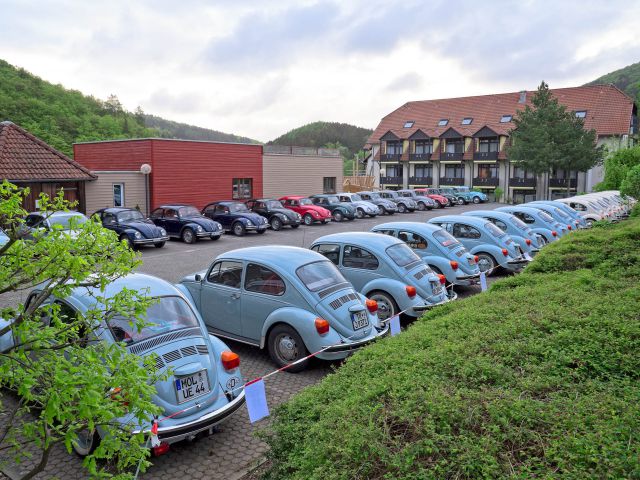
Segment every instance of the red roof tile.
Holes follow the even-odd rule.
[[[404,140],[419,129],[435,138],[451,127],[465,136],[471,136],[483,126],[487,126],[500,135],[506,135],[513,126],[513,122],[499,123],[503,115],[513,115],[526,105],[530,105],[535,91],[527,91],[525,104],[519,103],[520,92],[478,96],[409,102],[384,117],[367,142],[372,144],[379,143],[381,136],[389,130]],[[585,129],[595,129],[599,136],[629,134],[634,100],[613,85],[592,85],[592,86],[552,89],[552,93],[568,110],[577,111],[586,110]],[[467,117],[474,118],[471,125],[461,125],[462,120]],[[410,129],[401,128],[408,119],[415,122]],[[448,125],[443,127],[438,126],[439,119],[449,119]]]
[[[0,178],[19,182],[52,181],[90,180],[98,178],[87,169],[20,127],[9,121],[2,121],[0,125]]]

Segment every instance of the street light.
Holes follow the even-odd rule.
[[[145,163],[140,166],[140,172],[144,175],[145,179],[145,188],[146,210],[146,216],[149,216],[150,212],[149,184],[149,174],[151,173],[152,169],[151,165]]]

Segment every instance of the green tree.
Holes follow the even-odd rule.
[[[160,412],[151,400],[155,379],[150,359],[143,364],[139,357],[128,353],[123,345],[111,345],[95,340],[99,329],[110,316],[119,315],[129,319],[139,329],[145,324],[139,319],[151,302],[142,292],[124,291],[108,299],[93,293],[99,306],[74,319],[66,317],[56,303],[46,301],[50,297],[66,298],[73,289],[93,287],[101,293],[112,280],[130,273],[139,263],[139,258],[96,220],[76,225],[79,233],[76,239],[56,227],[45,233],[33,232],[33,239],[25,240],[24,218],[27,213],[21,206],[27,192],[4,180],[0,185],[0,221],[10,240],[0,247],[0,293],[28,291],[39,284],[43,292],[25,303],[0,309],[0,338],[13,340],[0,351],[0,386],[4,389],[0,399],[0,411],[4,421],[0,429],[0,450],[11,454],[17,464],[35,450],[40,457],[22,479],[31,479],[45,468],[54,445],[63,444],[70,452],[79,432],[93,432],[99,426],[103,433],[103,440],[95,451],[83,461],[91,476],[110,476],[115,473],[119,478],[129,477],[125,472],[140,464],[145,469],[147,453],[142,434],[132,435],[133,428]],[[52,201],[43,194],[39,200],[43,211],[61,210],[70,207],[61,194]],[[131,425],[123,425],[116,420],[127,415]],[[110,459],[109,472],[106,464],[102,459]]]
[[[625,178],[621,183],[620,188],[620,193],[623,195],[632,197],[636,199],[640,199],[640,165],[637,165],[631,168],[630,168]]]
[[[532,99],[532,108],[528,105],[514,116],[514,128],[511,132],[511,145],[507,150],[508,157],[520,166],[535,173],[539,176],[554,169],[561,169],[579,171],[586,171],[602,161],[603,149],[596,146],[596,130],[585,130],[583,119],[577,118],[573,112],[568,112],[551,93],[547,84],[543,80]]]
[[[607,157],[604,162],[604,179],[596,186],[596,190],[600,191],[611,190],[619,190],[622,182],[626,177],[630,169],[637,165],[640,165],[640,144],[635,147],[617,150]]]

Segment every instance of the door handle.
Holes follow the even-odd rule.
[[[236,293],[233,293],[229,296],[233,299],[238,299],[240,298],[240,294]]]

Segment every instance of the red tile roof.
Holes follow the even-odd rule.
[[[97,177],[87,169],[20,127],[9,121],[2,121],[0,125],[0,179],[6,179],[11,181],[28,182],[68,181],[77,180],[93,180]]]
[[[513,122],[499,123],[503,115],[513,115],[526,105],[530,105],[535,91],[526,91],[526,104],[519,103],[520,92],[456,98],[408,102],[383,118],[368,140],[368,144],[377,144],[384,133],[391,131],[400,138],[406,139],[418,129],[433,137],[437,137],[451,127],[465,136],[470,136],[486,125],[500,135],[506,135],[513,126]],[[568,110],[575,111],[586,110],[585,128],[596,130],[599,136],[629,134],[633,108],[633,100],[623,92],[613,85],[592,85],[592,86],[552,89],[552,93]],[[473,118],[472,125],[461,125],[462,120],[467,117]],[[408,119],[415,122],[411,128],[406,129],[402,127]],[[437,126],[440,119],[449,119],[448,125],[441,127]]]

